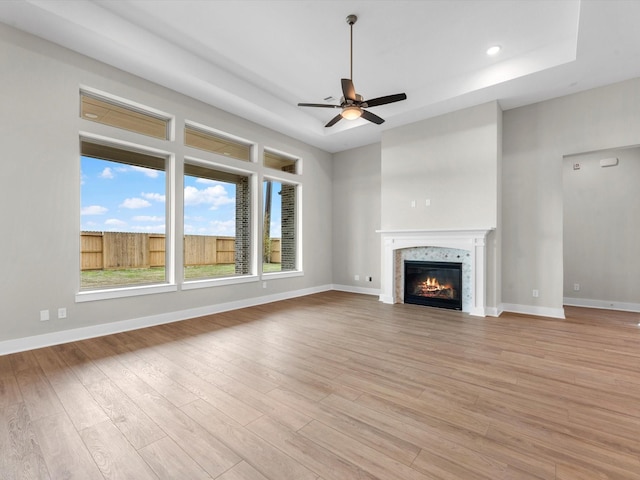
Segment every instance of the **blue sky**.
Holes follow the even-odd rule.
[[[156,170],[82,156],[81,171],[81,231],[105,231],[165,233],[165,172]],[[185,234],[235,236],[235,188],[233,184],[185,176],[184,195],[185,202],[184,221]],[[280,237],[280,184],[274,184],[272,199],[272,214],[271,237]]]

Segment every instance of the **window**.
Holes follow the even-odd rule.
[[[83,140],[81,146],[81,290],[95,290],[119,287],[167,283],[165,230],[167,225],[166,204],[166,157]]]
[[[297,158],[271,150],[265,149],[263,162],[265,167],[296,174],[300,173],[299,171],[299,161]]]
[[[298,270],[297,259],[297,198],[298,185],[274,179],[265,178],[263,185],[264,196],[263,201],[264,208],[263,213],[263,273],[293,271]]]
[[[150,112],[145,109],[135,107],[129,104],[115,100],[103,98],[96,94],[92,94],[85,92],[81,92],[81,117],[88,120],[162,139],[169,139],[169,134],[170,120],[168,116],[164,116],[159,113],[157,115]]]
[[[202,126],[198,127],[188,123],[185,127],[185,137],[184,141],[185,145],[195,148],[245,161],[251,161],[251,155],[252,147],[251,143],[235,139],[221,133],[217,133]]]
[[[252,274],[251,259],[251,177],[246,173],[241,173],[193,161],[186,161],[184,168],[184,275],[185,281],[212,278]]]

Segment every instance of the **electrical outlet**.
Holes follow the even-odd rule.
[[[431,200],[429,199],[425,199],[425,206],[427,206],[427,207],[431,205]]]
[[[262,284],[263,289],[266,289],[267,287],[267,283],[265,280]]]
[[[576,283],[575,283],[573,288],[575,292],[576,291],[580,291],[580,284]]]
[[[539,297],[539,291],[536,289],[534,289],[532,293],[532,296],[536,298]]]
[[[359,275],[355,275],[354,278],[355,281],[359,281],[360,280],[360,276]]]
[[[49,321],[50,317],[49,316],[49,310],[41,310],[40,313],[40,321]]]
[[[58,319],[63,319],[67,317],[67,309],[63,307],[62,308],[58,308]]]
[[[416,207],[416,200],[412,200],[411,203],[411,207],[414,208]]]

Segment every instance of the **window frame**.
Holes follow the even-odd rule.
[[[295,209],[296,216],[295,221],[296,269],[276,272],[263,272],[262,254],[260,256],[260,278],[264,280],[283,278],[304,276],[303,263],[302,220],[302,206],[303,188],[302,181],[296,178],[296,174],[284,172],[287,176],[272,175],[271,172],[279,172],[274,169],[269,169],[269,173],[261,176],[261,193],[260,198],[264,198],[264,181],[273,181],[294,186],[296,188]],[[260,252],[264,250],[264,233],[262,228],[264,219],[264,205],[261,199],[260,221],[261,225]]]
[[[249,202],[250,216],[250,245],[249,249],[250,261],[250,273],[220,277],[205,278],[189,280],[182,278],[181,287],[182,290],[191,290],[216,286],[231,285],[254,282],[258,281],[257,266],[258,243],[256,240],[257,215],[255,213],[257,210],[257,173],[251,170],[240,168],[193,156],[184,156],[184,165],[189,164],[238,175],[246,176],[249,180],[250,196]],[[184,229],[184,194],[183,196],[183,211],[181,217],[183,224],[183,236],[185,236]],[[184,273],[184,244],[182,250],[182,267]],[[183,168],[182,184],[184,189],[184,170]],[[246,164],[248,162],[238,159],[233,159]],[[220,155],[213,152],[206,152],[215,155]]]
[[[79,89],[79,116],[84,121],[102,125],[122,131],[136,134],[159,141],[169,141],[171,142],[175,140],[175,116],[161,110],[121,97],[87,86],[81,85]],[[132,130],[91,119],[82,115],[82,102],[81,100],[83,95],[122,108],[158,119],[167,121],[166,134],[164,138],[146,134],[136,130]]]
[[[80,290],[80,269],[78,269],[78,285],[75,297],[76,303],[99,300],[177,291],[175,267],[175,186],[175,154],[169,151],[88,132],[80,131],[79,138],[78,172],[82,155],[81,142],[97,144],[161,158],[165,158],[165,274],[165,281],[161,283],[120,286],[90,290]],[[81,223],[80,208],[77,212],[78,227]],[[79,197],[82,189],[78,189]]]

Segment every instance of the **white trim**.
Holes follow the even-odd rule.
[[[119,298],[144,295],[173,292],[177,291],[177,284],[161,284],[159,285],[153,285],[133,286],[129,287],[87,291],[82,291],[75,294],[75,302],[79,303],[100,300]]]
[[[272,280],[280,278],[284,278],[299,277],[304,276],[304,272],[297,270],[291,270],[293,271],[274,272],[262,273],[261,276],[262,280],[266,281],[268,280]]]
[[[619,302],[615,301],[600,300],[576,298],[564,297],[563,300],[564,305],[569,306],[575,306],[589,308],[635,312],[640,312],[640,303]]]
[[[485,309],[486,313],[487,316],[498,317],[504,312],[502,304],[497,307],[488,307]]]
[[[154,315],[68,330],[4,341],[0,342],[0,355],[8,354],[82,340],[169,323],[228,311],[255,306],[332,290],[332,285],[323,285],[309,288],[237,301]]]
[[[502,303],[500,307],[501,311],[538,316],[561,319],[565,319],[564,308],[555,308],[527,305]]]
[[[181,286],[181,290],[191,290],[205,288],[228,285],[232,285],[246,283],[257,282],[260,278],[256,275],[244,275],[236,277],[231,276],[220,278],[211,278],[195,280],[185,280]]]
[[[380,289],[362,287],[346,285],[334,284],[332,286],[333,290],[351,293],[371,295],[378,296],[380,295]]]

